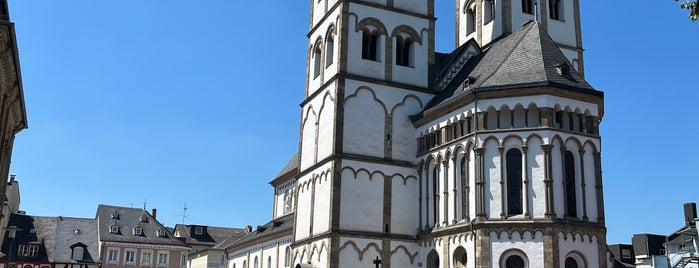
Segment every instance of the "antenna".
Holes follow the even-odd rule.
[[[147,210],[147,203],[146,198],[144,198],[143,205],[143,209],[144,211]]]
[[[185,218],[187,217],[187,212],[188,208],[186,204],[186,202],[183,207],[183,212],[181,216],[182,216],[182,223],[184,226],[185,222]]]

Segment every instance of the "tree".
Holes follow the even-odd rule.
[[[696,0],[695,1],[685,0],[684,0],[685,2],[681,4],[681,9],[686,9],[690,11],[689,17],[693,22],[698,20],[699,18],[699,5]],[[680,0],[674,0],[677,2]]]

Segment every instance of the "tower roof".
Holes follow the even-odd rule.
[[[537,22],[528,22],[520,30],[485,47],[481,53],[471,56],[459,70],[457,61],[444,61],[449,66],[435,66],[437,70],[452,70],[453,75],[448,75],[435,82],[434,86],[443,83],[447,84],[434,99],[426,106],[426,111],[445,105],[461,95],[476,92],[506,90],[539,87],[551,87],[599,96],[604,94],[600,91],[595,90],[570,64],[565,56],[545,30]],[[468,49],[458,48],[456,53],[467,53]],[[467,42],[464,46],[473,45]]]

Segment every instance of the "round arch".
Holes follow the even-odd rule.
[[[468,259],[466,250],[462,247],[460,246],[454,251],[453,256],[453,264],[455,268],[466,268]]]
[[[432,250],[427,256],[427,262],[426,260],[427,266],[425,267],[430,268],[439,268],[440,266],[440,261],[438,253],[434,250]]]
[[[509,249],[504,252],[500,257],[499,262],[501,268],[526,268],[530,267],[528,258],[526,254],[522,251],[518,249]]]

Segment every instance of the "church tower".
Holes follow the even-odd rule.
[[[575,69],[584,76],[584,65],[579,0],[456,0],[457,7],[456,11],[456,38],[457,46],[464,44],[470,39],[475,39],[480,46],[485,46],[501,37],[512,33],[520,29],[527,21],[536,20],[545,29],[555,42]]]
[[[407,242],[416,237],[418,221],[414,211],[417,207],[418,182],[415,159],[417,148],[416,134],[410,116],[419,113],[432,96],[430,89],[432,78],[430,67],[434,62],[434,0],[373,0],[359,1],[337,0],[312,0],[308,50],[306,95],[302,105],[296,200],[293,253],[293,265],[320,267],[373,267],[373,263],[378,257],[384,267],[390,267],[392,258],[396,260],[392,267],[414,267],[416,263],[412,254],[417,251],[415,242]]]

